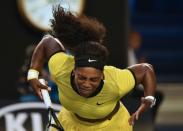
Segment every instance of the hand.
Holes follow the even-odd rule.
[[[31,79],[33,80],[29,80],[30,85],[32,86],[34,90],[41,100],[43,100],[43,95],[42,97],[41,89],[45,89],[49,91],[50,93],[51,89],[51,88],[47,86],[46,87],[47,83],[46,81],[46,85],[41,84],[38,79]]]
[[[138,120],[140,113],[138,110],[134,113],[133,113],[129,119],[129,124],[133,126],[134,125],[136,120]]]
[[[150,108],[151,102],[145,99],[144,98],[143,96],[141,99],[141,105],[140,106],[135,113],[133,113],[129,119],[129,123],[130,125],[134,125],[136,120],[138,120],[141,113],[142,113],[148,109]]]

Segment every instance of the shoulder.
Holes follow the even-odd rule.
[[[104,73],[109,73],[114,72],[117,68],[113,66],[104,66]]]
[[[49,44],[51,43],[53,45],[57,45],[58,46],[59,45],[64,52],[65,50],[65,49],[62,43],[56,38],[48,34],[46,35],[44,35],[41,41],[46,44],[46,43]]]
[[[150,76],[153,74],[154,74],[154,70],[152,65],[148,63],[139,63],[141,64],[136,64],[129,67],[128,68],[133,74],[136,79],[137,84],[141,83],[144,79],[145,77]]]
[[[71,55],[69,55],[64,52],[58,52],[54,54],[53,54],[50,59],[49,61],[56,61],[54,60],[62,62],[67,61],[73,62],[74,61],[74,57]]]
[[[53,36],[49,35],[44,35],[42,39],[42,41],[47,42],[55,41]]]
[[[110,76],[115,78],[116,77],[119,75],[122,75],[129,70],[125,69],[121,69],[114,66],[105,66],[104,69],[104,75],[106,76]]]
[[[122,69],[112,66],[105,66],[104,69],[104,73],[105,77],[107,74],[107,76],[118,77],[133,76],[135,75],[133,73],[130,69],[126,68]]]
[[[135,64],[129,67],[128,68],[128,69],[137,74],[140,74],[138,73],[143,74],[144,74],[148,71],[153,71],[153,66],[151,64],[147,63],[141,63],[139,64]]]
[[[50,59],[48,63],[49,67],[49,69],[52,75],[56,75],[61,73],[62,74],[68,72],[72,70],[74,66],[74,60],[73,56],[67,54],[63,52],[57,52],[59,53],[55,53]]]
[[[104,68],[104,72],[110,72],[123,71],[127,69],[121,69],[114,66],[105,66]]]

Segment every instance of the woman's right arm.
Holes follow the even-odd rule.
[[[49,60],[51,56],[57,52],[64,51],[65,51],[64,47],[63,46],[58,40],[53,37],[48,35],[48,36],[43,37],[41,41],[39,42],[34,51],[32,57],[30,67],[30,69],[34,71],[41,72],[42,69],[45,62]],[[28,77],[28,80],[31,85],[34,89],[37,95],[42,99],[41,90],[42,89],[48,89],[46,90],[50,91],[50,88],[41,84],[38,80],[38,78],[33,78],[29,79]],[[28,74],[29,76],[29,73]]]

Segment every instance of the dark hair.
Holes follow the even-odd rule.
[[[107,48],[99,43],[98,42],[88,41],[86,42],[84,42],[80,44],[75,48],[74,53],[75,51],[74,57],[75,55],[75,59],[76,59],[83,56],[89,56],[94,57],[98,59],[104,63],[106,63],[107,62],[109,53]]]
[[[88,41],[95,41],[101,44],[105,44],[106,30],[102,23],[100,23],[97,19],[93,18],[90,18],[84,15],[75,15],[68,11],[65,11],[60,5],[53,7],[53,15],[54,19],[51,19],[51,25],[52,29],[50,33],[55,37],[59,39],[65,47],[73,48],[83,42]]]

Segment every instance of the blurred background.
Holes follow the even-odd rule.
[[[162,100],[159,108],[156,115],[154,129],[157,131],[172,131],[174,130],[179,131],[183,130],[183,107],[181,103],[183,102],[183,88],[183,68],[182,70],[183,62],[183,27],[183,1],[181,0],[129,0],[130,10],[130,18],[129,22],[131,27],[137,32],[141,39],[139,41],[141,42],[140,46],[136,46],[136,55],[140,61],[146,61],[154,66],[157,75],[158,87],[158,92],[161,92]]]
[[[72,3],[76,10],[88,16],[96,17],[99,21],[103,22],[107,29],[107,33],[108,47],[110,51],[110,55],[109,64],[122,68],[135,63],[147,62],[153,65],[155,69],[157,77],[157,91],[158,105],[156,108],[146,112],[135,125],[134,131],[183,131],[183,57],[183,0],[117,0],[113,1],[107,0],[64,0]],[[1,49],[0,53],[1,65],[0,63],[1,73],[0,110],[0,124],[1,130],[16,131],[16,126],[9,129],[5,129],[6,122],[6,116],[1,116],[1,112],[5,107],[14,103],[37,101],[39,100],[28,83],[26,81],[26,74],[29,64],[32,52],[35,46],[45,33],[47,27],[43,27],[40,24],[45,22],[49,18],[43,18],[52,13],[47,8],[42,11],[36,10],[42,8],[42,5],[46,0],[7,0],[0,3],[0,14],[1,18],[0,22],[1,26]],[[44,78],[48,80],[53,89],[51,96],[53,102],[59,104],[57,93],[56,85],[50,80],[47,65],[45,67],[41,74]],[[134,104],[129,105],[127,102],[127,106],[130,110],[138,104],[136,97],[142,96],[141,95],[138,90],[137,96],[131,95],[126,99]],[[22,121],[22,130],[17,130],[18,131],[24,131],[24,124]],[[38,22],[34,22],[34,18],[38,18]],[[55,1],[47,0],[49,2],[57,2]],[[14,116],[14,120],[19,118]],[[28,129],[33,131],[33,129]]]

